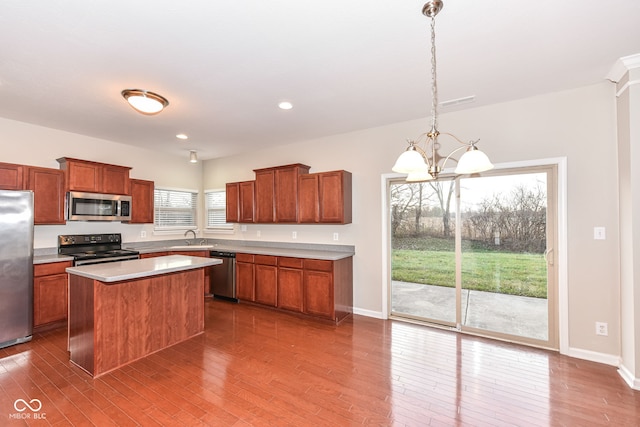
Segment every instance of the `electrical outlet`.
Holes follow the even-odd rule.
[[[608,323],[604,322],[596,322],[595,325],[596,331],[596,335],[607,336],[608,336]]]
[[[256,231],[256,236],[259,237],[261,236],[261,231],[259,230]]]
[[[339,233],[333,233],[333,239],[334,241],[338,241],[339,239]]]
[[[292,239],[297,239],[297,233],[296,231],[292,231]]]
[[[142,230],[140,233],[140,237],[142,238],[146,238],[146,231]]]
[[[247,226],[245,225],[241,225],[241,232],[246,232],[247,230]]]

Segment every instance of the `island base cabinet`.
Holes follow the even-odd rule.
[[[193,270],[110,284],[71,274],[69,278],[69,346],[71,361],[93,376],[97,377],[127,364],[204,332],[204,302],[202,296],[204,292],[204,269]]]

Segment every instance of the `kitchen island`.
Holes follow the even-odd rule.
[[[69,275],[69,348],[71,361],[95,378],[134,361],[200,334],[204,332],[204,268],[222,262],[216,259],[178,255],[66,268]]]

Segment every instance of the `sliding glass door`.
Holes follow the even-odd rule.
[[[391,231],[391,313],[393,317],[443,325],[475,333],[557,349],[557,320],[555,255],[556,221],[555,168],[550,166],[486,173],[478,176],[418,183],[394,182],[390,183]]]

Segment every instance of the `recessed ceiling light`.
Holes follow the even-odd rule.
[[[289,110],[293,108],[293,106],[291,102],[285,101],[283,101],[278,104],[278,106],[279,108],[285,110]]]
[[[188,138],[189,137],[185,134],[181,133],[179,134],[177,134],[176,137],[177,138],[181,140],[187,140]]]

